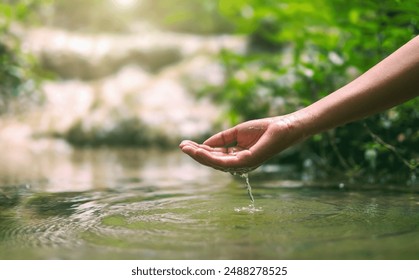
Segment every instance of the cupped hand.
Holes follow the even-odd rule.
[[[283,117],[275,117],[249,121],[240,124],[234,127],[218,133],[211,137],[202,144],[199,144],[189,140],[184,140],[180,145],[181,150],[203,165],[209,166],[219,170],[234,173],[245,173],[255,169],[272,156],[283,150],[294,143],[297,139],[292,132],[291,126],[289,120]]]

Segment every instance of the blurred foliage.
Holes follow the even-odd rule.
[[[45,8],[41,13],[45,22],[55,27],[80,31],[86,33],[113,32],[127,32],[136,31],[139,25],[142,29],[150,27],[179,32],[186,32],[204,34],[209,34],[221,32],[225,32],[231,29],[232,25],[230,21],[226,20],[218,11],[217,1],[185,0],[180,1],[176,0],[76,0],[70,1],[66,0],[51,0],[53,4]]]
[[[31,18],[32,9],[34,9],[48,0],[11,0],[0,3],[0,82],[0,115],[9,111],[11,100],[16,100],[16,97],[28,96],[35,91],[38,78],[36,72],[36,63],[32,57],[22,51],[19,39],[12,30],[14,24],[18,23],[23,24],[27,23]]]
[[[283,0],[238,0],[234,1],[219,1],[220,12],[234,23],[236,33],[250,35],[251,43],[249,52],[243,55],[226,52],[221,57],[227,73],[226,87],[215,89],[208,89],[219,102],[230,104],[229,118],[232,124],[251,119],[288,113],[307,105],[332,92],[352,80],[404,44],[418,33],[419,21],[419,1],[385,0],[380,1],[306,0],[301,1]],[[288,158],[281,157],[277,160],[283,163],[288,160],[299,164],[303,170],[306,162],[314,163],[318,174],[330,175],[343,172],[353,179],[358,177],[383,180],[389,180],[397,175],[414,177],[419,159],[419,114],[418,109],[419,101],[416,99],[376,116],[316,136],[306,142]]]
[[[43,23],[54,27],[83,32],[130,32],[136,30],[138,24],[147,29],[147,23],[165,30],[206,34],[232,32],[249,36],[251,44],[247,54],[223,52],[220,58],[225,67],[227,77],[224,87],[205,89],[206,94],[212,94],[215,100],[231,106],[227,117],[232,125],[245,120],[288,113],[308,105],[352,80],[391,53],[419,33],[419,0],[356,0],[352,1],[336,0],[237,0],[233,1],[193,0],[146,0],[140,1],[116,0],[5,0],[0,5],[0,113],[6,109],[9,100],[33,92],[37,81],[34,60],[22,51],[18,40],[12,31],[14,23],[32,23],[39,17]],[[396,177],[415,176],[419,157],[418,98],[380,114],[313,137],[299,147],[281,155],[275,162],[297,164],[303,172],[305,169],[316,170],[317,176],[343,173],[352,178],[368,178],[372,180],[390,180]]]
[[[180,1],[176,0],[149,0],[143,2],[139,15],[151,21],[159,27],[168,30],[204,34],[223,33],[232,31],[232,22],[225,18],[219,11],[217,1],[207,0],[184,0]]]
[[[39,12],[44,23],[55,28],[66,29],[74,31],[78,31],[87,33],[110,32],[121,32],[125,31],[126,26],[132,19],[135,8],[126,11],[124,15],[115,11],[116,7],[111,3],[114,1],[94,0],[74,0],[70,1],[66,0],[51,0],[51,5],[44,6]]]

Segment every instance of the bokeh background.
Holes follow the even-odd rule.
[[[142,149],[174,150],[182,139],[203,140],[211,134],[245,120],[289,113],[310,104],[352,80],[419,33],[419,1],[385,0],[378,1],[308,0],[297,1],[251,0],[244,1],[176,0],[5,0],[0,5],[0,149],[3,171],[14,166],[16,170],[34,168],[33,153],[39,158],[48,150],[60,155],[75,150],[102,147],[131,147]],[[402,105],[364,120],[320,134],[271,160],[265,170],[286,170],[288,175],[308,180],[322,178],[339,177],[362,182],[416,184],[419,153],[419,102],[417,98]]]

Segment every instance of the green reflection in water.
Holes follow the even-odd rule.
[[[5,259],[170,259],[417,259],[419,255],[419,195],[417,190],[374,188],[366,189],[331,186],[290,187],[294,184],[281,181],[252,181],[256,204],[262,211],[235,211],[235,209],[249,206],[249,199],[241,180],[210,186],[189,182],[177,185],[145,185],[140,181],[130,182],[129,187],[120,186],[124,180],[118,180],[118,188],[107,188],[81,192],[66,192],[52,193],[22,188],[1,188],[0,201],[0,258]]]

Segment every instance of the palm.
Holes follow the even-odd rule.
[[[245,150],[250,150],[261,138],[265,133],[268,127],[268,123],[263,120],[258,120],[256,121],[252,121],[246,122],[235,127],[229,130],[224,131],[217,134],[205,141],[203,145],[208,145],[218,151],[224,152],[225,156],[233,152],[237,152]]]
[[[191,141],[183,141],[180,146],[183,151],[202,164],[221,170],[225,171],[242,173],[247,172],[257,167],[266,159],[266,155],[260,153],[261,147],[260,142],[264,142],[265,135],[272,121],[269,119],[262,119],[243,123],[235,127],[219,133],[211,137],[201,145]]]

